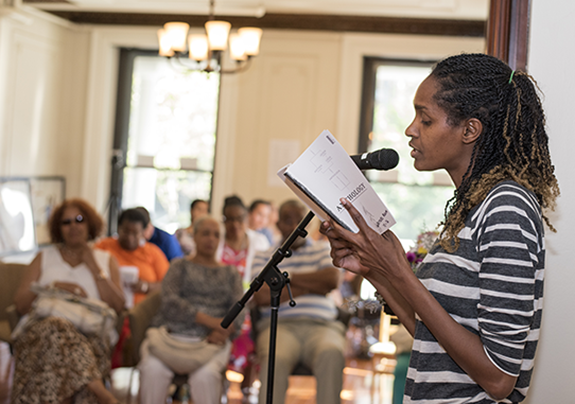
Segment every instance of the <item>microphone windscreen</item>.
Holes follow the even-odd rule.
[[[369,163],[374,169],[383,170],[389,170],[394,168],[398,165],[399,161],[399,155],[395,150],[391,149],[380,149],[369,154],[368,159]]]

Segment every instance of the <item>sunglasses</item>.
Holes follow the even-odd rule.
[[[71,219],[70,218],[64,219],[61,221],[61,225],[70,225],[73,221],[76,223],[80,223],[84,222],[84,217],[81,215],[77,215],[75,218]]]
[[[242,216],[233,217],[229,217],[223,216],[223,218],[222,218],[224,223],[227,222],[232,223],[230,222],[235,222],[240,223],[244,222],[246,218],[246,215],[240,215]]]

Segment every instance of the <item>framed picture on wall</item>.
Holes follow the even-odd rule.
[[[31,195],[35,229],[37,243],[40,245],[45,245],[50,243],[50,238],[48,225],[48,221],[54,208],[64,200],[65,196],[65,178],[58,176],[39,176],[30,178]]]
[[[26,178],[7,177],[3,178],[0,177],[0,256],[27,252],[35,250],[37,246],[32,204],[30,179]]]

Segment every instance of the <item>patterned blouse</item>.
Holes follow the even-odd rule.
[[[214,268],[206,267],[192,262],[186,259],[176,259],[172,263],[162,282],[162,302],[159,312],[154,318],[152,324],[157,327],[164,326],[172,333],[194,337],[205,338],[211,330],[195,321],[196,314],[200,312],[218,318],[223,318],[234,304],[241,299],[243,292],[239,272],[232,266],[221,266]],[[243,312],[234,320],[235,330],[240,330],[244,316]]]

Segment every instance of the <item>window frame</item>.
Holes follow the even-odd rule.
[[[115,117],[114,124],[113,146],[111,164],[110,192],[106,205],[108,212],[108,236],[117,232],[117,220],[122,209],[122,200],[124,184],[124,168],[151,168],[142,166],[127,166],[127,160],[128,144],[129,136],[134,64],[137,56],[160,57],[157,50],[152,50],[120,47]],[[215,130],[216,140],[214,148],[214,157],[212,170],[192,169],[184,169],[174,170],[169,168],[151,167],[158,171],[192,171],[211,174],[210,183],[209,199],[208,203],[211,204],[214,185],[214,175],[216,168],[220,97],[221,93],[221,75],[219,75],[220,84],[217,99],[217,109]]]
[[[437,60],[389,58],[369,56],[363,56],[363,63],[362,81],[361,92],[360,121],[359,129],[358,146],[358,153],[364,153],[368,151],[369,145],[369,135],[373,129],[375,102],[376,78],[377,68],[382,65],[416,66],[414,67],[429,66],[435,64]]]

